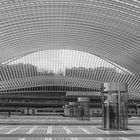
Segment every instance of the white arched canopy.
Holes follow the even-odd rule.
[[[122,67],[126,69],[134,74],[134,80],[129,80],[130,85],[136,85],[133,89],[138,89],[140,81],[139,77],[140,71],[140,2],[136,0],[69,0],[0,0],[0,22],[1,20],[0,29],[1,34],[0,47],[0,65],[3,65],[3,63],[13,59],[21,57],[31,53],[43,50],[51,50],[57,49],[74,50],[81,51],[96,55],[106,60]]]
[[[104,82],[122,82],[128,84],[129,92],[129,96],[135,96],[133,97],[139,96],[140,84],[139,80],[139,76],[124,68],[120,66],[91,54],[79,51],[69,50],[45,50],[43,51],[35,52],[21,57],[9,60],[2,64],[0,68],[1,84],[1,92],[5,92],[38,91],[48,91],[53,89],[53,91],[101,91],[101,84]]]

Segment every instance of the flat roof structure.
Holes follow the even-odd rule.
[[[71,96],[84,97],[82,96],[90,97],[97,96],[101,96],[101,92],[66,92],[66,96]]]

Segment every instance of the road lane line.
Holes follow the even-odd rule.
[[[43,140],[52,140],[52,138],[47,138],[47,137]]]
[[[86,133],[87,134],[91,134],[89,131],[84,128],[80,128],[79,126],[79,130],[80,129]]]
[[[71,140],[78,140],[78,138],[71,138]]]
[[[26,134],[32,134],[32,132],[38,127],[36,126],[32,127]]]
[[[17,127],[11,130],[4,134],[10,134],[16,130],[22,127],[20,126]]]
[[[52,126],[48,126],[47,133],[48,134],[52,134]]]
[[[20,138],[17,140],[25,140],[25,138]]]
[[[65,126],[63,126],[63,127],[67,134],[71,134],[73,133],[69,130],[70,129]]]

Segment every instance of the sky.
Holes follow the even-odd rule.
[[[100,58],[94,55],[87,53],[79,51],[69,50],[45,50],[43,51],[35,52],[27,55],[11,62],[8,64],[18,64],[16,63],[31,64],[37,66],[38,70],[41,71],[47,70],[49,71],[58,72],[63,71],[67,68],[71,68],[76,67],[76,68],[81,67],[89,68],[102,67],[107,67],[116,69],[119,73],[120,72],[122,71],[116,67],[115,66]]]

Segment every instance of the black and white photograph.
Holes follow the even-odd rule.
[[[0,140],[140,140],[140,0],[0,0]]]

